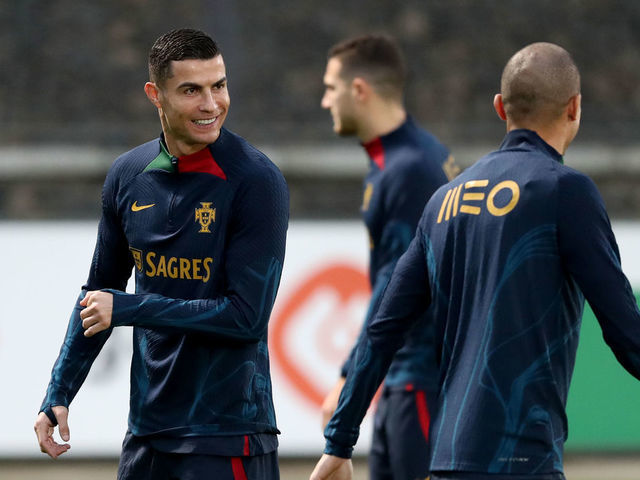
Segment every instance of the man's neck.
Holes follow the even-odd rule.
[[[548,126],[530,125],[518,125],[508,122],[507,127],[507,131],[509,132],[516,129],[526,129],[534,131],[543,140],[557,151],[560,155],[564,155],[570,141],[567,141],[567,133],[560,127],[558,125],[552,124]]]
[[[364,144],[369,142],[376,138],[387,134],[395,130],[405,122],[407,117],[406,111],[402,105],[394,103],[393,104],[385,103],[381,104],[372,105],[358,133],[359,141]]]
[[[177,141],[169,137],[165,133],[165,142],[170,155],[177,157],[187,156],[200,151],[207,147],[207,144],[188,144],[184,142]]]

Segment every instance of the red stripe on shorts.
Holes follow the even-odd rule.
[[[245,472],[241,457],[231,457],[231,461],[233,476],[234,480],[248,480]]]
[[[250,452],[249,439],[248,435],[245,435],[244,438],[244,442],[243,455],[246,456],[250,456]]]
[[[416,404],[420,426],[424,436],[425,440],[429,441],[429,434],[430,416],[426,400],[426,396],[424,391],[418,390],[416,393]]]

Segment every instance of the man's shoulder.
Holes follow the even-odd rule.
[[[394,141],[388,152],[389,156],[388,168],[390,175],[396,176],[433,175],[435,171],[439,171],[450,156],[449,150],[437,137],[414,122],[410,119],[406,126],[401,130],[402,134],[394,137]]]
[[[155,159],[161,150],[159,139],[155,139],[133,148],[117,157],[109,169],[105,181],[105,185],[122,185],[135,176],[144,171],[145,167]]]
[[[568,188],[583,190],[590,190],[595,188],[595,184],[591,178],[586,174],[550,156],[544,152],[535,150],[537,151],[527,152],[525,162],[529,163],[529,167],[530,174],[540,179],[557,184],[559,189]]]
[[[223,128],[219,137],[211,146],[212,149],[222,155],[236,155],[240,153],[252,159],[257,158],[268,160],[267,156],[243,137],[236,133],[226,128]]]
[[[420,126],[417,126],[416,129],[419,139],[426,144],[431,147],[441,149],[448,149],[444,144],[435,134],[428,130]]]
[[[447,158],[449,154],[449,150],[445,144],[434,134],[420,125],[414,123],[413,134],[413,138],[419,148],[423,153],[438,157],[442,157]]]
[[[412,138],[408,138],[389,152],[390,158],[385,173],[386,181],[399,182],[428,180],[430,183],[439,179],[443,184],[448,180],[442,167],[449,157],[449,150],[433,136],[432,140],[419,135]]]
[[[569,166],[560,163],[557,167],[557,177],[561,188],[569,188],[575,191],[581,191],[585,193],[590,193],[597,192],[597,188],[595,182],[586,174]]]
[[[599,198],[598,190],[593,180],[587,175],[569,166],[541,151],[523,151],[513,152],[498,150],[488,154],[480,159],[461,174],[451,185],[455,186],[460,183],[474,182],[472,188],[479,186],[479,181],[486,182],[490,185],[495,184],[504,185],[504,181],[513,181],[519,184],[521,189],[524,185],[529,185],[529,191],[537,195],[544,194],[551,195],[555,198],[565,198],[569,196],[577,197],[581,196]]]
[[[280,179],[284,184],[284,177],[275,163],[264,153],[241,136],[227,129],[223,129],[220,138],[221,142],[212,144],[213,154],[217,161],[220,160],[224,165],[225,171],[230,171],[234,177],[241,181],[249,179],[254,180],[258,180],[264,177]]]
[[[114,162],[111,169],[113,173],[120,174],[132,173],[141,171],[152,161],[157,157],[161,150],[160,140],[157,138],[133,148],[117,157]]]

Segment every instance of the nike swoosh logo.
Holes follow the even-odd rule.
[[[132,204],[131,209],[134,213],[135,212],[143,210],[155,206],[155,203],[146,205],[137,205],[137,201],[136,201]]]

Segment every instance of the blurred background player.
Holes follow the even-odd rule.
[[[157,107],[163,135],[118,157],[108,174],[103,189],[103,212],[90,274],[77,302],[35,426],[41,450],[55,458],[68,450],[69,444],[57,444],[51,436],[57,423],[63,440],[69,441],[68,408],[114,327],[133,326],[134,348],[132,364],[129,424],[120,459],[118,479],[278,479],[277,432],[272,400],[267,345],[267,327],[283,264],[288,216],[288,191],[282,175],[267,157],[223,126],[230,104],[224,60],[216,43],[201,31],[182,29],[169,32],[157,39],[149,54],[150,81],[144,86],[148,99]],[[136,295],[123,293],[134,266],[136,271]]]
[[[364,192],[361,210],[370,238],[370,284],[373,292],[363,330],[367,324],[399,258],[409,245],[426,202],[436,189],[445,183],[457,173],[457,169],[447,149],[433,135],[419,127],[406,111],[403,102],[403,91],[406,74],[404,59],[395,39],[382,35],[366,35],[343,41],[330,49],[324,78],[325,92],[320,105],[331,112],[334,131],[340,136],[356,136],[370,157],[370,168],[364,180]],[[426,477],[428,470],[428,436],[431,411],[435,401],[437,374],[432,330],[422,323],[412,332],[403,348],[397,353],[386,379],[376,412],[372,447],[369,458],[371,479],[409,479]],[[340,378],[322,404],[324,427],[336,408],[344,380],[352,362],[353,350],[342,369]]]
[[[312,480],[350,478],[350,457],[360,422],[391,359],[417,315],[428,309],[435,321],[441,381],[437,410],[432,427],[431,456],[431,480],[563,480],[563,445],[567,437],[566,401],[574,365],[585,297],[599,320],[604,338],[622,365],[640,379],[640,315],[631,287],[621,268],[618,249],[603,202],[593,182],[586,176],[563,165],[563,155],[579,129],[581,113],[580,75],[571,57],[562,47],[547,43],[534,43],[517,52],[505,65],[500,90],[493,103],[508,132],[499,150],[484,157],[448,185],[438,190],[428,203],[410,247],[398,263],[375,318],[358,347],[336,412],[325,431],[327,442],[325,453],[311,476]]]

